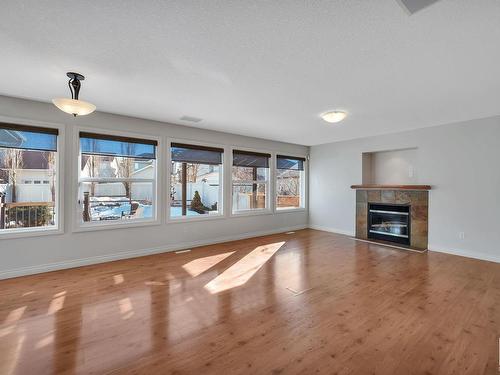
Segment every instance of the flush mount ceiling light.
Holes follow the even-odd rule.
[[[330,123],[336,123],[341,121],[346,118],[347,114],[346,112],[342,111],[329,111],[320,115],[323,120]]]
[[[68,72],[67,75],[70,79],[68,85],[70,89],[71,95],[71,99],[67,98],[57,98],[52,100],[53,104],[62,111],[75,116],[80,115],[80,116],[89,114],[95,111],[96,106],[88,102],[83,101],[79,99],[79,93],[81,86],[81,81],[86,78],[81,74],[72,72]]]

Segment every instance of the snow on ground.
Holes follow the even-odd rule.
[[[131,205],[128,201],[124,201],[124,197],[91,197],[91,217],[92,221],[105,220],[117,220],[125,216],[130,214]],[[140,203],[137,211],[138,213],[142,212],[141,218],[153,218],[153,212],[152,205],[148,205]],[[171,207],[171,217],[182,217],[182,207],[173,206],[175,207]],[[199,213],[188,209],[187,216],[196,216],[200,215]],[[109,205],[104,205],[104,202],[109,202]]]

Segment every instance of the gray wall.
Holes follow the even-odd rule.
[[[323,229],[353,235],[355,228],[355,193],[349,185],[362,183],[362,153],[417,147],[413,161],[416,171],[414,183],[431,185],[429,213],[429,249],[500,262],[500,221],[499,217],[500,201],[500,116],[494,117],[393,134],[327,144],[312,147],[310,165],[310,226],[319,229]],[[462,239],[459,232],[465,232]]]
[[[175,249],[191,247],[197,245],[298,228],[307,226],[308,214],[306,210],[300,212],[240,217],[228,217],[220,219],[187,223],[166,223],[164,219],[160,225],[85,232],[73,232],[73,209],[75,204],[71,190],[74,182],[77,150],[75,150],[73,128],[78,125],[111,130],[127,131],[145,135],[164,136],[225,145],[267,150],[272,152],[296,155],[307,155],[308,151],[307,147],[175,125],[97,112],[88,116],[74,118],[63,113],[50,104],[0,96],[0,114],[2,122],[11,118],[53,123],[64,124],[65,131],[64,200],[64,234],[13,239],[0,239],[0,278],[75,266]],[[229,212],[229,191],[230,175],[226,171],[224,184],[225,192],[225,211]],[[159,187],[168,190],[167,182],[159,183]],[[162,174],[166,181],[166,174]]]
[[[363,183],[384,184],[415,184],[417,180],[416,156],[418,151],[417,149],[409,149],[405,150],[398,150],[381,152],[367,153],[371,155],[370,162],[370,172],[371,178],[369,182],[363,181]]]

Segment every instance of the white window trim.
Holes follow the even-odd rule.
[[[277,189],[275,189],[274,196],[274,205],[275,203],[274,213],[279,214],[285,213],[304,212],[308,211],[308,175],[309,159],[308,155],[301,155],[286,153],[282,153],[288,156],[300,158],[305,158],[306,160],[304,163],[303,177],[301,183],[301,200],[300,198],[301,205],[300,207],[282,208],[277,208]],[[277,186],[277,155],[283,155],[277,152],[274,158],[275,178],[274,185]]]
[[[276,152],[268,150],[251,148],[234,146],[231,146],[230,151],[229,166],[230,170],[229,174],[230,186],[229,192],[230,210],[230,217],[239,217],[263,215],[270,215],[274,214],[274,202],[270,198],[272,194],[274,197],[274,164],[272,161],[276,157]],[[268,180],[264,182],[260,181],[256,181],[259,183],[265,183],[266,187],[266,208],[256,209],[251,209],[239,210],[235,212],[233,210],[233,181],[232,177],[233,159],[233,150],[237,150],[253,152],[270,154]],[[247,182],[253,184],[255,181],[249,181]]]
[[[167,224],[180,223],[194,222],[210,220],[218,220],[227,218],[225,199],[225,178],[227,146],[209,142],[201,142],[198,140],[194,140],[182,138],[176,138],[166,137],[166,146],[167,156],[166,154],[167,168],[166,170],[167,174],[165,179],[166,185],[165,191],[166,197],[165,196],[166,205],[165,203],[166,212],[165,212]],[[218,214],[193,216],[187,216],[171,217],[170,214],[171,205],[170,192],[170,188],[172,168],[171,147],[171,143],[181,143],[199,146],[222,148],[224,151],[221,167],[221,172],[219,175],[219,186],[218,203],[220,207]]]
[[[73,190],[72,195],[73,201],[72,205],[73,209],[73,221],[72,232],[82,232],[117,229],[134,227],[151,226],[160,225],[162,222],[162,210],[160,209],[162,202],[162,194],[158,194],[159,186],[162,176],[161,172],[163,155],[162,150],[162,137],[157,135],[105,129],[101,128],[82,126],[74,127],[73,142],[73,148],[76,161],[73,165],[72,171],[74,175],[72,179],[73,181]],[[79,198],[79,185],[82,180],[103,180],[106,178],[86,178],[80,179],[81,158],[80,147],[80,132],[90,132],[98,134],[111,135],[153,140],[157,140],[155,167],[156,178],[154,179],[153,194],[154,199],[153,206],[153,218],[126,220],[120,222],[114,221],[100,221],[83,223],[81,219],[81,210],[78,202]],[[111,179],[116,182],[118,179]]]
[[[57,179],[56,190],[56,203],[57,212],[55,225],[51,227],[14,228],[0,231],[0,240],[51,235],[59,235],[64,233],[64,182],[65,138],[65,129],[64,124],[48,122],[36,121],[20,118],[16,118],[4,116],[0,116],[0,122],[19,124],[27,125],[37,127],[53,128],[58,130],[57,143],[56,166]]]

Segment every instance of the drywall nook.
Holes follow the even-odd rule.
[[[362,180],[363,184],[414,184],[418,182],[417,169],[418,148],[406,148],[408,149],[389,150],[385,151],[367,152],[362,153]]]

